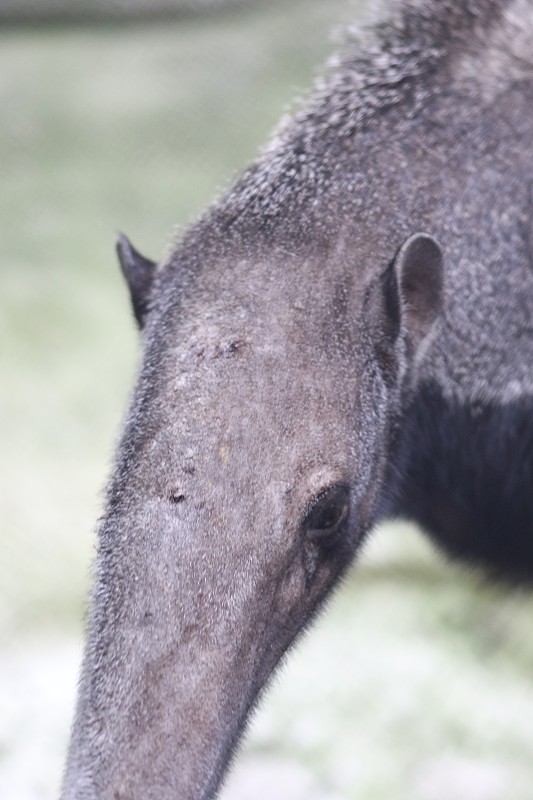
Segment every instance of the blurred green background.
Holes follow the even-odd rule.
[[[333,49],[331,33],[361,13],[361,4],[340,0],[248,1],[225,10],[134,21],[127,15],[68,24],[26,13],[22,24],[0,26],[0,177],[0,493],[0,798],[31,800],[56,798],[72,712],[81,648],[81,630],[102,489],[135,370],[137,337],[114,253],[114,234],[122,229],[147,256],[160,259],[172,238],[250,161],[292,99],[306,91],[318,65]],[[225,791],[226,800],[450,800],[531,800],[533,780],[533,598],[486,584],[463,568],[446,563],[412,527],[396,524],[380,529],[319,621],[291,655],[264,700]]]

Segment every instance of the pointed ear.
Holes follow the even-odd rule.
[[[129,290],[134,313],[139,329],[143,328],[147,313],[149,296],[156,272],[156,263],[147,259],[136,250],[124,234],[118,234],[116,242],[116,248],[122,272],[126,280]]]
[[[383,368],[386,380],[395,383],[405,356],[412,361],[421,343],[429,332],[440,311],[442,303],[443,263],[440,247],[431,236],[418,232],[406,240],[389,266],[370,286],[366,298],[366,319],[372,334],[376,355]]]
[[[423,340],[430,331],[442,307],[443,283],[443,259],[440,247],[434,238],[424,233],[416,233],[408,238],[400,248],[394,262],[394,269],[398,291],[402,318],[401,327],[404,334],[409,354],[414,354]]]

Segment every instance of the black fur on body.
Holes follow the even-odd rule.
[[[522,579],[533,576],[529,490],[533,345],[533,289],[531,224],[533,115],[532,6],[525,0],[406,0],[394,6],[391,18],[348,46],[299,113],[283,125],[255,164],[188,232],[168,260],[156,267],[121,238],[119,252],[143,335],[143,364],[123,431],[100,537],[83,672],[63,791],[63,800],[135,800],[143,798],[213,799],[252,706],[277,663],[344,572],[379,513],[406,514],[421,521],[453,553],[480,560],[493,570]]]
[[[454,398],[445,398],[439,385],[427,383],[419,388],[403,419],[389,486],[395,486],[384,516],[396,512],[415,520],[452,556],[482,566],[494,577],[530,584],[532,579],[533,551],[533,492],[533,401],[528,395],[503,403],[490,400],[466,403]]]

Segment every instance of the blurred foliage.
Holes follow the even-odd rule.
[[[127,20],[148,20],[177,17],[187,14],[203,14],[209,12],[255,5],[266,0],[0,0],[0,24],[13,24],[34,25],[38,23],[56,24],[90,22],[100,24],[114,20],[121,23]]]

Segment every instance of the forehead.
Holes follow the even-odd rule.
[[[213,260],[206,259],[201,268],[183,275],[179,266],[168,265],[164,281],[165,310],[156,335],[162,340],[162,347],[169,347],[183,359],[193,350],[199,357],[250,356],[252,345],[255,357],[267,360],[291,356],[296,364],[300,358],[334,358],[337,350],[342,349],[341,358],[350,359],[357,355],[359,341],[356,332],[360,326],[364,288],[355,282],[353,264],[349,266],[343,252],[319,251],[300,256],[278,248],[262,256],[235,257],[227,256]]]
[[[341,378],[353,386],[361,346],[359,294],[350,274],[343,270],[342,263],[328,260],[326,254],[298,258],[284,252],[276,252],[260,259],[227,257],[195,271],[180,271],[180,265],[169,264],[161,282],[153,317],[147,326],[144,372],[171,404],[185,393],[206,403],[211,396],[224,405],[253,394],[257,403],[257,387],[262,386],[260,397],[264,399],[284,396],[284,402],[288,403],[305,388],[309,398],[331,391],[333,384]],[[341,372],[349,367],[349,374],[341,376]]]
[[[316,259],[307,270],[293,269],[286,263],[240,261],[178,281],[170,274],[170,285],[160,285],[162,301],[148,324],[142,372],[133,401],[132,424],[134,428],[135,450],[147,457],[156,472],[176,469],[188,453],[199,471],[232,466],[235,481],[269,468],[284,478],[291,472],[307,471],[326,460],[341,470],[362,456],[355,437],[373,389],[373,378],[362,348],[358,296],[341,270],[328,273]]]

